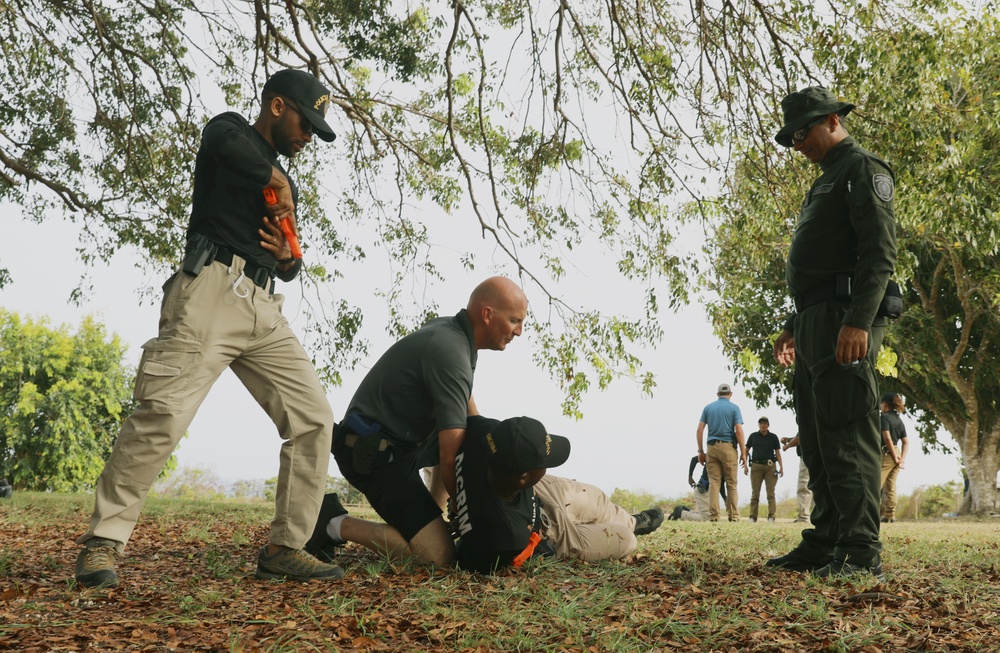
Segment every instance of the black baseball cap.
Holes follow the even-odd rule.
[[[794,133],[816,119],[835,113],[845,116],[855,108],[854,104],[844,102],[826,88],[814,85],[789,94],[781,102],[784,121],[784,125],[777,133],[774,138],[780,145],[791,148],[794,144],[792,137]]]
[[[263,88],[263,92],[272,92],[285,97],[294,102],[301,111],[303,115],[312,125],[316,134],[326,142],[332,142],[336,135],[326,121],[325,116],[330,103],[330,94],[328,89],[313,75],[304,71],[291,69],[285,69],[276,72],[270,76]]]
[[[486,454],[491,466],[507,472],[522,473],[536,469],[556,467],[566,462],[570,453],[570,441],[562,436],[549,434],[543,425],[538,420],[521,416],[507,419],[497,424],[486,437]]]

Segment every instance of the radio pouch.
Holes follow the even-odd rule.
[[[904,309],[901,288],[895,281],[889,280],[882,300],[876,314],[877,317],[885,317],[892,320],[898,319],[901,315]]]
[[[352,464],[357,473],[366,475],[371,473],[382,438],[377,435],[371,435],[366,437],[359,436],[353,448]]]

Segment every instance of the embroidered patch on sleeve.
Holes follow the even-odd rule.
[[[892,200],[894,195],[894,185],[891,176],[880,173],[873,175],[873,188],[876,195],[884,201],[888,202]]]

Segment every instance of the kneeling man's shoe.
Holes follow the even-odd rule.
[[[784,555],[769,559],[764,566],[782,570],[801,572],[811,572],[829,565],[834,560],[832,555],[816,557],[803,554],[797,548]]]
[[[331,519],[349,513],[342,505],[336,493],[329,493],[324,496],[314,532],[304,548],[309,554],[324,562],[333,562],[335,557],[335,548],[345,544],[344,540],[336,540],[327,534],[327,525]]]
[[[823,578],[834,577],[850,577],[864,573],[871,573],[880,583],[885,582],[885,576],[881,562],[880,557],[876,557],[870,564],[858,564],[836,559],[832,561],[827,565],[817,569],[812,572],[814,576]]]

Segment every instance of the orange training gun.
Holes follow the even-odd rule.
[[[292,256],[297,259],[302,259],[303,255],[301,249],[298,239],[293,230],[290,219],[286,217],[279,222],[280,226],[291,250]],[[277,203],[277,197],[276,193],[272,187],[269,186],[264,188],[264,196],[266,204],[273,205]]]

